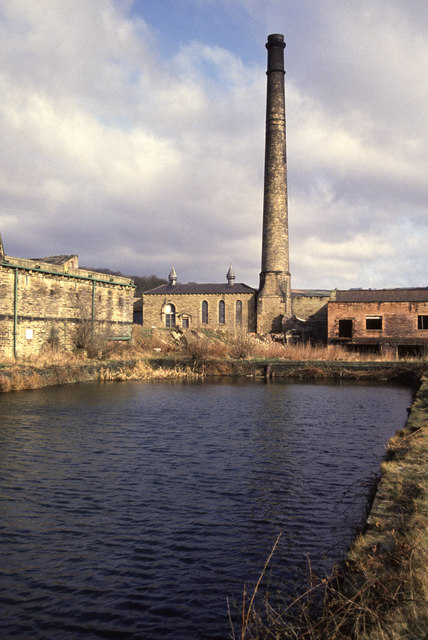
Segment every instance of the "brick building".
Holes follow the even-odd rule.
[[[131,339],[134,286],[129,278],[108,275],[79,268],[77,255],[52,256],[40,259],[23,259],[5,255],[0,238],[0,355],[8,357],[16,356],[25,357],[37,354],[46,344],[55,344],[64,350],[75,347],[77,328],[84,326],[106,338],[117,339]]]
[[[335,300],[328,303],[328,342],[378,350],[394,355],[417,351],[428,348],[428,287],[424,288],[376,289],[337,290]]]

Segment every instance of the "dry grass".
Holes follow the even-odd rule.
[[[105,341],[97,336],[86,341],[86,349],[81,348],[66,352],[59,350],[54,341],[49,342],[42,353],[25,359],[5,360],[0,364],[0,391],[17,390],[91,379],[87,371],[82,375],[84,365],[90,363],[103,369],[102,379],[147,379],[151,377],[175,377],[184,375],[227,374],[233,370],[235,374],[243,371],[241,364],[263,361],[276,362],[306,362],[299,374],[292,368],[287,375],[303,378],[314,378],[329,377],[334,374],[324,363],[379,362],[388,360],[376,354],[361,354],[350,352],[339,346],[324,346],[307,344],[287,345],[268,336],[261,338],[254,334],[236,333],[209,330],[185,331],[153,328],[149,329],[134,324],[131,342]],[[121,368],[111,363],[123,362],[122,373],[117,373]],[[371,375],[370,371],[359,372],[358,376]],[[342,370],[342,377],[353,374]],[[138,366],[129,364],[130,360],[138,362]],[[159,367],[167,368],[163,374]],[[173,365],[164,367],[167,361]]]
[[[101,381],[124,381],[158,379],[178,379],[191,377],[195,377],[195,373],[187,368],[175,367],[171,369],[154,368],[148,363],[144,361],[138,361],[129,366],[123,366],[118,369],[113,369],[106,367],[100,370],[98,378]]]

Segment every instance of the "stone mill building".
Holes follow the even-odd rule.
[[[72,349],[79,344],[79,330],[97,333],[110,340],[127,340],[131,339],[134,286],[131,279],[79,268],[77,255],[50,256],[38,259],[25,259],[5,255],[0,236],[0,355],[7,357],[26,357],[37,354],[47,345],[54,345],[64,350]]]

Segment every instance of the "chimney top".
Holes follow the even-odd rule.
[[[284,36],[283,34],[270,34],[267,39],[266,48],[268,48],[271,46],[280,46],[283,48],[285,47]]]

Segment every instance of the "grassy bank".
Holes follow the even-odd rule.
[[[198,377],[211,375],[264,377],[268,379],[277,377],[296,379],[338,378],[412,381],[420,377],[428,364],[426,359],[416,358],[390,362],[378,354],[361,354],[347,351],[339,346],[285,345],[270,338],[244,334],[229,334],[211,331],[190,331],[185,333],[159,329],[144,329],[140,326],[134,326],[133,340],[127,344],[103,342],[101,337],[86,350],[80,349],[73,353],[63,353],[49,347],[41,355],[25,360],[12,360],[0,362],[0,392],[28,389],[86,381],[141,380],[164,378]]]

